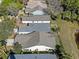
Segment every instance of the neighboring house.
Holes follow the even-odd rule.
[[[41,0],[31,0],[31,2],[29,1],[26,6],[24,11],[27,15],[29,13],[30,14],[35,11],[37,10],[46,11],[47,9],[47,5],[44,0],[40,1]]]
[[[47,4],[43,2],[46,2],[43,0],[42,1],[38,0],[33,0],[32,2],[28,2],[26,6],[26,8],[28,8],[32,9],[38,6],[40,6],[45,9],[47,8]]]
[[[53,54],[14,54],[10,55],[8,59],[57,59],[56,55],[55,54],[51,55]]]
[[[15,39],[15,44],[17,42],[22,45],[22,50],[28,50],[26,49],[30,50],[31,48],[32,51],[36,51],[34,50],[38,49],[38,51],[48,51],[50,49],[55,49],[55,44],[56,44],[54,35],[50,32],[31,32],[33,33],[25,34],[21,34],[16,36]],[[41,47],[42,47],[42,48],[41,49]]]
[[[40,15],[38,16],[32,16],[26,17],[28,16],[23,16],[19,19],[23,22],[21,23],[27,23],[25,24],[30,23],[50,23],[51,18],[50,17],[49,15]]]
[[[37,15],[35,16],[39,15],[37,16],[41,15],[45,15],[45,12],[41,10],[36,10],[32,12],[32,15]]]
[[[27,7],[26,7],[24,12],[27,14],[30,13],[28,14],[32,14],[32,12],[34,12],[38,10],[39,10],[45,13],[46,15],[47,11],[46,12],[47,9],[41,7],[41,6],[37,6],[33,8],[32,9]]]

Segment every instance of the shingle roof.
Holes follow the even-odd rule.
[[[24,35],[21,34],[16,36],[15,38],[15,42],[19,42],[19,44],[21,44],[23,48],[27,48],[38,45],[42,45],[47,46],[53,48],[55,48],[55,38],[53,34],[52,33],[44,32],[33,32],[29,34],[22,34]]]
[[[41,15],[37,16],[32,16],[26,17],[28,16],[22,16],[22,21],[50,21],[51,17],[50,19],[50,15]]]
[[[57,59],[56,55],[54,54],[17,54],[13,55],[14,54],[10,55],[8,59]]]
[[[45,15],[45,13],[44,12],[40,10],[37,10],[31,13],[34,15]]]
[[[25,12],[29,12],[30,13],[36,10],[40,10],[44,11],[44,7],[43,9],[41,6],[37,6],[33,8],[31,9],[32,8],[27,8],[26,7]]]
[[[51,31],[50,27],[50,23],[30,23],[28,27],[27,24],[22,24],[19,28],[19,32],[30,32],[34,31],[39,32],[50,32]]]
[[[32,9],[36,7],[37,6],[41,6],[43,8],[47,8],[47,5],[44,0],[41,1],[37,0],[33,0],[35,1],[32,1],[32,3],[28,2],[28,6],[27,4],[26,8],[31,8]]]

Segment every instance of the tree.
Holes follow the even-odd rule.
[[[63,19],[69,20],[70,18],[71,20],[71,12],[70,11],[67,11],[63,12]]]
[[[15,26],[15,20],[11,19],[7,18],[9,17],[4,17],[4,19],[0,24],[0,41],[4,42],[2,41],[6,39],[13,33],[13,29]]]
[[[64,15],[64,17],[68,18],[70,21],[74,21],[78,19],[77,17],[79,14],[79,0],[60,0],[62,1],[62,5],[64,9],[64,13],[63,11]],[[66,13],[65,14],[65,12],[66,12]]]
[[[79,22],[79,14],[77,17],[77,21]]]
[[[55,53],[58,57],[60,59],[71,59],[71,56],[67,53],[65,51],[62,45],[56,45]]]
[[[63,59],[63,55],[61,50],[61,46],[60,45],[56,45],[55,54],[56,52],[56,55],[60,58],[58,59]]]
[[[8,15],[9,14],[10,16],[10,14],[15,16],[16,15],[17,15],[19,9],[22,9],[23,5],[20,0],[15,1],[17,0],[5,0],[7,1],[3,0],[0,6],[0,14],[1,16]]]
[[[76,13],[72,13],[72,19],[75,20],[77,19],[77,14]]]
[[[17,41],[14,46],[14,49],[15,53],[21,53],[22,49],[21,43],[20,45]]]
[[[1,5],[3,6],[0,6],[0,16],[7,15],[7,11],[5,6]]]

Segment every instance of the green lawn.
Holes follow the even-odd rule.
[[[19,10],[22,9],[24,5],[18,1],[17,2],[12,0],[3,0],[0,6],[0,14],[3,15],[7,15],[8,14],[8,10],[13,9],[15,12],[15,10]]]
[[[69,21],[61,20],[61,19],[60,17],[57,21],[58,26],[60,29],[59,33],[61,41],[63,45],[65,50],[68,54],[72,56],[71,59],[78,59],[79,57],[78,55],[79,53],[78,54],[79,51],[76,44],[75,39],[75,32],[77,28],[78,30],[79,27],[77,23],[75,22],[73,22],[73,23]]]
[[[0,46],[0,55],[3,59],[7,59],[7,55],[8,56],[3,50],[3,48],[2,50]]]
[[[13,3],[17,5],[16,6],[20,5],[22,4],[18,1],[16,2],[13,0],[3,0],[2,3],[2,5],[8,6]]]

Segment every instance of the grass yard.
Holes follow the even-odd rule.
[[[12,6],[16,8],[17,9],[21,9],[24,5],[18,1],[12,0],[5,0],[7,1],[3,0],[1,4],[1,6],[5,6],[5,8],[8,8],[8,6]]]
[[[0,47],[0,57],[4,58],[2,59],[7,59],[7,54],[3,51],[3,47]]]
[[[59,17],[59,20],[57,22],[58,26],[60,29],[59,33],[61,41],[63,45],[66,52],[70,55],[71,55],[71,59],[79,59],[79,51],[77,47],[77,45],[75,41],[75,32],[77,28],[78,30],[79,27],[77,23],[75,22],[71,23],[73,22],[66,21],[64,20],[62,21]]]

